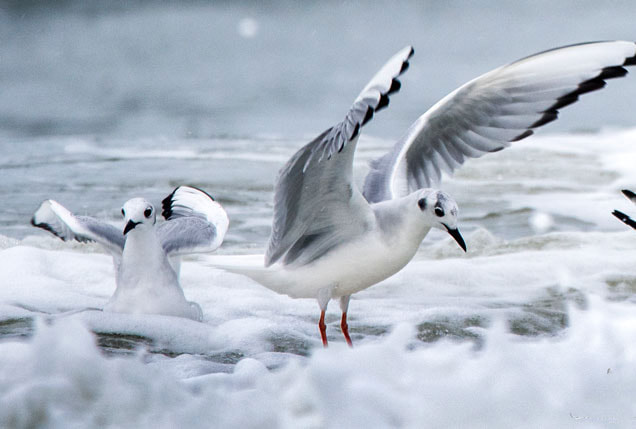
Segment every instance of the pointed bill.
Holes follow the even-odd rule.
[[[451,230],[448,226],[444,225],[446,227],[447,231],[455,240],[462,249],[466,252],[467,250],[465,242],[458,229],[456,228]]]

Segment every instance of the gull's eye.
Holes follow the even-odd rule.
[[[125,218],[125,211],[122,207],[121,212],[123,217],[124,216]]]
[[[436,216],[441,217],[443,217],[445,213],[444,212],[443,208],[439,206],[437,206],[434,211],[435,211]]]
[[[149,218],[150,217],[152,213],[152,209],[151,208],[147,208],[144,212],[144,216],[147,218]]]
[[[426,200],[423,198],[422,198],[418,200],[418,205],[421,210],[424,210],[426,207]]]

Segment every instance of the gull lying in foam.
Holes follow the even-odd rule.
[[[360,93],[342,122],[326,130],[298,151],[281,170],[275,187],[273,227],[264,259],[264,267],[225,264],[224,268],[250,277],[272,290],[297,298],[317,298],[321,312],[319,324],[323,344],[327,345],[325,311],[330,299],[339,298],[342,313],[341,328],[347,342],[351,344],[347,323],[347,313],[350,296],[396,273],[412,259],[431,227],[447,231],[465,251],[465,245],[457,228],[458,206],[449,195],[433,188],[439,186],[443,171],[450,174],[467,159],[498,151],[532,134],[534,129],[556,119],[560,109],[577,101],[580,95],[603,87],[606,80],[627,74],[625,67],[636,63],[636,45],[632,42],[614,41],[573,45],[536,54],[496,69],[465,84],[442,99],[420,117],[386,155],[372,162],[361,193],[353,182],[353,158],[360,130],[377,111],[388,105],[390,95],[402,86],[397,79],[407,68],[414,49],[407,47],[390,59]]]
[[[122,208],[125,224],[123,232],[109,224],[91,217],[74,215],[54,200],[45,200],[35,213],[31,221],[33,225],[49,231],[63,240],[94,241],[100,244],[112,254],[116,273],[116,290],[103,310],[113,312],[159,314],[183,317],[201,321],[203,312],[198,304],[186,301],[183,291],[179,283],[180,256],[185,254],[211,252],[221,245],[229,224],[226,212],[210,195],[196,188],[181,185],[162,201],[162,214],[167,221],[156,225],[156,209],[144,198],[134,198],[126,202]]]
[[[624,223],[634,229],[636,229],[636,222],[630,217],[624,213],[618,210],[613,210],[612,214]],[[622,190],[622,192],[632,203],[636,204],[636,194],[629,190]]]

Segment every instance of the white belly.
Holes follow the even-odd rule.
[[[308,265],[296,268],[290,267],[281,267],[275,270],[267,281],[262,283],[269,288],[296,298],[316,298],[320,290],[329,289],[330,296],[334,298],[350,295],[364,289],[385,279],[402,269],[413,257],[423,237],[405,237],[388,243],[376,234],[369,234],[354,242],[335,249],[323,257]]]

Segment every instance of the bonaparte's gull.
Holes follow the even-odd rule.
[[[618,210],[613,210],[612,214],[624,223],[634,229],[636,229],[636,222],[630,217],[624,213]],[[622,192],[632,203],[636,204],[636,194],[629,190],[622,190]]]
[[[33,225],[49,231],[63,240],[96,241],[112,254],[116,273],[116,290],[104,309],[105,311],[170,315],[202,320],[202,311],[198,304],[187,301],[179,283],[180,255],[211,252],[219,247],[228,228],[229,220],[222,206],[201,189],[181,185],[162,201],[162,214],[167,221],[156,225],[156,211],[152,204],[142,198],[134,198],[123,204],[122,213],[125,223],[123,231],[103,221],[88,216],[76,216],[54,200],[45,200],[35,213],[31,221]]]
[[[411,260],[431,227],[449,232],[465,251],[465,245],[457,229],[458,204],[447,194],[431,188],[438,186],[443,172],[450,174],[468,158],[498,151],[532,134],[534,129],[556,119],[559,109],[577,101],[580,95],[604,87],[606,79],[624,76],[627,72],[624,67],[636,64],[636,44],[622,40],[581,44],[554,49],[527,57],[489,72],[463,85],[439,101],[416,121],[386,155],[372,162],[361,193],[353,182],[353,159],[360,129],[379,110],[388,105],[390,95],[400,88],[398,78],[407,68],[414,52],[411,47],[404,48],[387,62],[359,94],[343,121],[326,130],[294,154],[280,172],[275,186],[273,226],[262,267],[225,264],[224,268],[250,277],[272,290],[297,298],[317,298],[321,312],[319,326],[323,344],[327,345],[324,317],[328,302],[333,298],[339,298],[342,312],[341,328],[347,342],[351,344],[347,324],[347,312],[350,296],[396,273]]]

